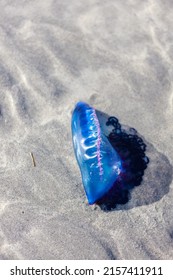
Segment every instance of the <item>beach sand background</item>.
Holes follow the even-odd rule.
[[[130,0],[109,0],[105,1],[97,0],[80,1],[76,0],[19,1],[0,0],[0,143],[1,147],[0,158],[0,259],[173,259],[173,186],[172,181],[173,147],[173,1],[169,0]],[[80,100],[85,101],[99,110],[117,117],[122,124],[135,128],[143,138],[147,146],[147,152],[150,162],[143,178],[142,184],[131,191],[131,198],[126,205],[118,205],[114,211],[105,212],[98,207],[88,205],[83,188],[79,169],[73,151],[71,136],[71,116],[75,103]],[[35,155],[36,167],[33,166],[31,152]]]

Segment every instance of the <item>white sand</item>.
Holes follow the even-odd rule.
[[[88,1],[72,0],[45,1],[37,0],[21,1],[1,0],[0,5],[0,141],[1,145],[0,172],[0,259],[173,259],[173,187],[172,180],[173,148],[173,26],[173,0],[148,1],[134,0],[123,1],[119,0],[92,0]],[[71,113],[77,100],[82,100],[104,112],[117,117],[121,123],[137,129],[147,143],[147,152],[150,162],[143,178],[143,183],[132,191],[130,201],[125,205],[119,205],[115,211],[106,212],[88,205],[84,192],[79,171],[73,151],[71,137]],[[35,155],[36,167],[33,166],[30,151]]]

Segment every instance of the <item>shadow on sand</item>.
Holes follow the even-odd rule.
[[[117,151],[121,158],[122,162],[122,170],[118,179],[107,194],[96,203],[105,211],[111,211],[116,209],[118,205],[124,205],[121,209],[129,209],[135,207],[153,203],[154,202],[161,199],[169,190],[169,186],[172,180],[172,167],[167,158],[156,150],[153,146],[142,139],[134,128],[130,128],[126,126],[120,125],[120,124],[117,118],[109,116],[97,110],[97,115],[102,125],[102,129],[113,147]],[[149,167],[145,175],[145,180],[143,180],[144,171],[149,165]],[[132,191],[135,187],[135,191],[132,195]],[[146,154],[146,148],[147,150],[147,157]]]

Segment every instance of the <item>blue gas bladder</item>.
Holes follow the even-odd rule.
[[[117,151],[113,148],[105,134],[105,132],[102,128],[102,120],[98,118],[97,112],[94,108],[83,102],[78,102],[76,105],[72,115],[72,120],[71,124],[73,144],[74,150],[76,157],[81,173],[83,183],[85,191],[89,204],[94,204],[104,196],[112,187],[118,178],[122,170],[122,163]]]

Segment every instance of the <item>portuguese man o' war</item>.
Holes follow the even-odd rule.
[[[78,102],[74,110],[72,118],[72,131],[74,148],[76,156],[80,169],[85,190],[88,199],[89,205],[94,203],[105,195],[105,193],[109,191],[121,172],[121,160],[116,151],[115,151],[102,131],[100,125],[95,109],[91,107],[87,104],[83,102]]]
[[[78,102],[76,105],[72,115],[72,124],[71,122],[73,144],[76,157],[81,173],[85,191],[89,204],[95,204],[93,203],[101,204],[106,203],[111,208],[114,203],[118,202],[117,197],[124,195],[123,192],[139,184],[143,174],[143,170],[147,167],[148,159],[145,155],[145,145],[140,137],[137,136],[131,128],[130,133],[126,133],[121,127],[117,119],[114,117],[105,118],[102,113],[96,110],[85,102]]]

